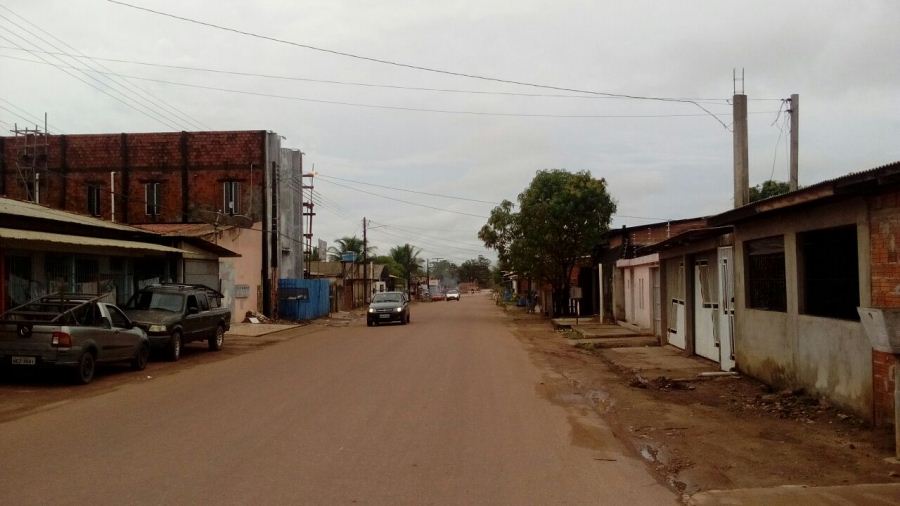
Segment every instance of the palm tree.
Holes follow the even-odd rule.
[[[401,270],[401,275],[407,279],[407,289],[410,290],[412,286],[412,277],[420,272],[422,260],[418,256],[421,252],[421,250],[407,243],[393,247],[390,251],[390,256],[399,266]]]
[[[364,241],[356,236],[346,236],[335,240],[336,246],[328,247],[329,260],[334,261],[340,261],[343,253],[352,251],[357,253],[357,263],[362,263],[364,258],[363,251]],[[366,248],[367,257],[371,257],[376,249],[373,245]]]

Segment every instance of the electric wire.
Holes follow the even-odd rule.
[[[73,58],[88,58],[92,60],[160,68],[238,76],[282,80],[371,88],[377,88],[459,94],[489,95],[536,98],[590,99],[619,99],[619,97],[571,94],[550,94],[492,91],[464,89],[420,87],[399,85],[345,81],[253,72],[218,69],[192,66],[166,64],[119,58],[110,58],[83,54],[57,53],[46,51],[43,53],[69,56]],[[702,98],[678,97],[676,98],[712,105],[730,106],[728,98]],[[0,45],[0,49],[22,51],[18,48]],[[752,98],[748,100],[772,100],[774,99]]]
[[[58,65],[47,60],[38,54],[22,46],[5,36],[0,35],[0,39],[5,40],[10,43],[17,46],[43,61],[44,63],[54,67],[72,77],[110,97],[128,107],[174,130],[179,130],[181,129],[168,121],[168,120],[152,111],[146,111],[131,104],[127,96],[124,99],[112,94],[112,89],[105,89],[69,71],[65,67],[69,65],[58,58],[65,65]],[[8,28],[0,25],[0,29],[4,30],[13,35],[21,39],[28,41],[29,44],[35,47],[40,47],[21,35],[14,32]],[[86,72],[80,70],[78,71],[105,87],[109,88],[108,84],[100,80]],[[116,93],[122,95],[120,91]],[[4,18],[1,14],[0,18]]]
[[[34,122],[35,126],[44,123],[44,120],[37,116],[30,113],[26,110],[20,107],[6,99],[0,97],[0,102],[3,102],[19,112],[22,115],[16,114],[16,116],[30,122]],[[47,125],[48,133],[54,133],[58,134],[63,133],[61,129],[57,128],[48,122]],[[3,109],[12,112],[8,109],[4,107]]]
[[[350,183],[362,184],[364,185],[399,191],[436,197],[448,199],[464,201],[487,204],[497,206],[500,202],[489,201],[464,197],[413,190],[366,182],[333,176],[329,176],[318,172],[317,177],[327,178]]]
[[[175,118],[184,121],[193,127],[209,130],[212,128],[196,120],[177,108],[140,87],[133,84],[124,79],[114,76],[109,80],[124,89],[153,107],[164,109]],[[63,40],[20,15],[0,3],[0,7],[25,23],[51,38],[67,48],[75,52],[78,56],[60,51],[56,54],[67,56],[75,61],[88,59],[96,66],[111,72],[113,71],[98,61],[86,56],[78,50]],[[90,70],[98,72],[97,68],[89,65]]]
[[[489,216],[480,215],[447,209],[404,200],[368,191],[332,181],[323,180],[323,182],[366,194],[409,205],[460,215],[479,218],[487,219]]]
[[[118,0],[107,0],[108,2],[130,8],[182,21],[255,38],[354,59],[420,71],[479,80],[576,93],[614,97],[625,99],[668,102],[692,104],[706,113],[727,129],[727,125],[717,116],[695,101],[671,97],[657,97],[632,94],[604,92],[541,84],[489,76],[435,68],[372,57],[305,44],[255,33],[169,13],[140,6]]]

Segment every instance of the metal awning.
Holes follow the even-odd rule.
[[[81,236],[5,228],[0,227],[0,239],[28,242],[50,243],[77,246],[124,249],[136,251],[167,253],[185,253],[180,249],[146,242],[100,238],[85,236]]]

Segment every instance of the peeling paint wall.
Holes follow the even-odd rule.
[[[736,324],[735,347],[738,369],[778,388],[803,388],[811,393],[824,396],[868,419],[872,418],[872,373],[871,346],[860,322],[799,314],[799,270],[797,234],[805,231],[856,224],[858,257],[860,306],[870,306],[870,298],[869,226],[867,205],[861,196],[841,202],[792,211],[735,225],[735,272]],[[778,235],[784,236],[787,311],[783,312],[747,308],[745,241]]]
[[[223,304],[231,309],[233,322],[243,321],[247,311],[259,311],[261,303],[259,299],[261,288],[259,269],[262,259],[260,246],[262,239],[262,222],[253,223],[252,229],[235,228],[218,232],[214,242],[243,256],[234,258],[220,258],[219,264],[222,292],[225,297]],[[236,290],[235,286],[247,285],[246,297],[235,297]]]

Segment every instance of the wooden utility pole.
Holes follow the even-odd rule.
[[[370,301],[369,275],[367,251],[367,221],[365,217],[363,219],[363,263],[364,285],[364,295],[363,299],[365,303],[369,303]]]
[[[790,98],[790,105],[788,112],[791,118],[790,129],[790,165],[789,190],[794,191],[798,189],[798,152],[799,130],[799,94],[792,94]]]

